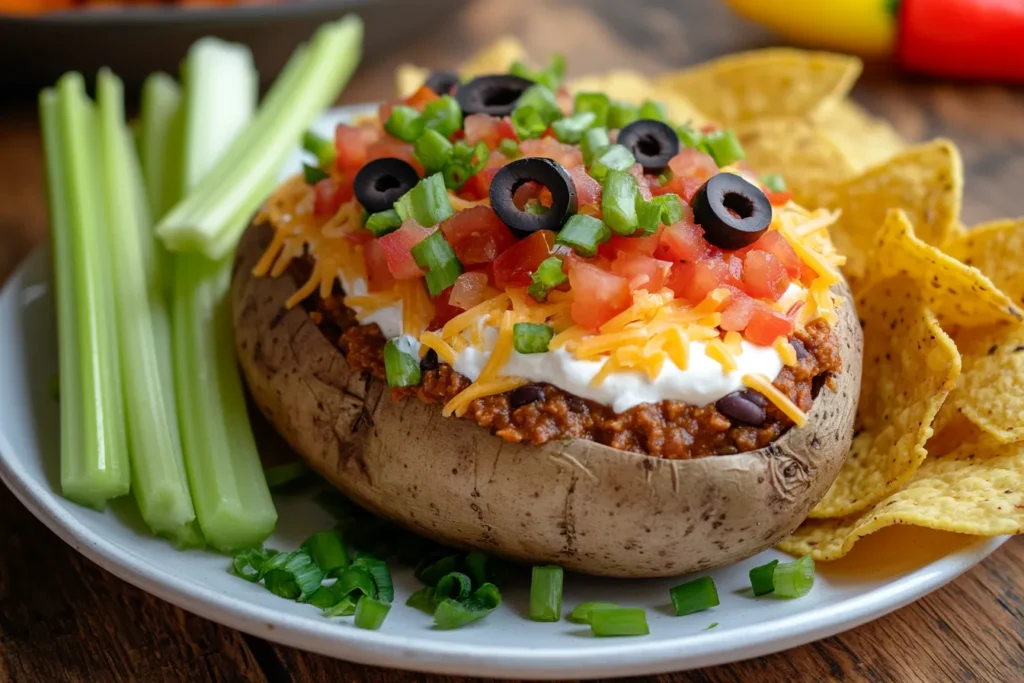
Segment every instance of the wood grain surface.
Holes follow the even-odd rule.
[[[423,675],[351,664],[279,646],[228,629],[170,606],[121,581],[82,558],[36,521],[4,488],[0,486],[0,681],[21,683],[82,682],[351,682],[398,683],[432,679]],[[1012,540],[979,566],[937,592],[886,617],[836,637],[761,659],[649,679],[673,683],[688,681],[736,682],[845,681],[1024,681],[1024,537]],[[404,61],[451,67],[494,38],[511,31],[535,52],[563,51],[574,74],[625,66],[649,73],[686,65],[731,51],[773,44],[773,36],[732,16],[715,0],[584,1],[479,0],[446,22],[446,29],[401,46],[365,66],[345,93],[343,103],[378,99],[391,93],[393,67]],[[883,64],[870,64],[855,91],[856,100],[892,121],[910,141],[941,135],[952,138],[963,152],[967,182],[963,219],[968,225],[995,217],[1024,214],[1024,90],[991,85],[943,83],[905,77]],[[0,93],[0,283],[47,233],[41,152],[33,102],[4,102]],[[465,683],[469,679],[434,677],[454,683]]]

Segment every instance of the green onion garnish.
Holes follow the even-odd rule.
[[[447,138],[463,127],[463,117],[461,109],[456,100],[449,95],[445,95],[428,103],[424,108],[422,116],[423,122],[426,129],[433,130]]]
[[[296,461],[276,466],[265,468],[264,473],[268,487],[272,490],[283,488],[306,477],[311,474],[310,469],[302,462]]]
[[[768,594],[774,591],[773,575],[775,568],[779,563],[778,559],[763,565],[753,568],[749,572],[749,578],[754,595],[757,596]]]
[[[463,273],[463,268],[457,257],[455,252],[446,240],[442,232],[438,230],[411,248],[412,256],[420,267],[427,270],[425,278],[429,293],[432,297],[436,297],[443,291],[454,284],[459,275]]]
[[[515,159],[519,157],[521,153],[517,142],[509,138],[503,138],[498,145],[498,151],[508,159]]]
[[[402,219],[394,209],[388,209],[388,210],[372,214],[367,219],[365,226],[374,236],[379,238],[396,230],[402,225]]]
[[[769,191],[777,193],[787,191],[787,185],[782,175],[777,173],[771,173],[761,176],[761,182]]]
[[[516,109],[527,107],[533,108],[546,125],[561,118],[563,114],[556,97],[554,90],[538,82],[524,91],[517,101]]]
[[[340,572],[332,589],[339,598],[352,598],[353,603],[361,596],[376,597],[376,587],[370,573],[363,567],[351,565]]]
[[[460,572],[452,572],[443,576],[438,582],[434,590],[434,602],[445,599],[450,599],[458,601],[466,600],[472,594],[472,581],[470,577]]]
[[[291,599],[308,599],[320,586],[324,578],[324,573],[305,549],[288,553],[280,553],[268,559],[264,565],[264,585],[271,592],[280,597]]]
[[[648,635],[649,631],[644,610],[640,608],[625,608],[619,607],[593,610],[590,614],[590,625],[595,636],[602,637],[625,636]]]
[[[622,235],[631,235],[637,230],[638,224],[636,201],[638,190],[636,178],[628,172],[612,170],[607,173],[604,180],[601,204],[604,221],[611,230]]]
[[[685,124],[676,127],[676,132],[679,138],[681,147],[686,148],[702,148],[704,144],[704,135]]]
[[[454,214],[445,185],[445,178],[439,173],[435,173],[420,180],[412,189],[407,192],[395,203],[394,207],[400,217],[404,220],[411,217],[420,225],[424,227],[431,227],[450,217]]]
[[[676,615],[681,616],[705,610],[720,604],[718,594],[713,580],[709,575],[671,588],[669,592]]]
[[[483,618],[495,610],[501,603],[501,595],[497,587],[489,583],[485,583],[472,594],[468,599],[461,602],[449,599],[438,601],[434,614],[435,626],[440,629],[451,629],[460,627]]]
[[[437,131],[428,129],[419,136],[414,143],[414,154],[416,158],[424,167],[428,173],[435,173],[441,171],[453,154],[453,145],[446,137]]]
[[[554,335],[554,330],[547,325],[531,323],[516,323],[513,327],[513,341],[515,350],[523,354],[543,353],[548,351],[550,341]]]
[[[563,271],[562,261],[557,256],[551,256],[544,260],[530,277],[532,281],[528,288],[528,292],[536,301],[541,302],[545,301],[550,290],[561,285],[567,281],[567,276]]]
[[[584,161],[588,167],[592,164],[594,156],[606,148],[611,144],[607,129],[602,127],[597,127],[586,130],[580,142],[580,146]]]
[[[308,185],[314,185],[323,180],[330,178],[330,174],[318,167],[303,163],[303,173],[305,181]]]
[[[574,214],[566,222],[556,238],[555,243],[569,246],[579,255],[589,258],[597,254],[598,245],[611,239],[612,232],[605,223],[598,218],[584,214]]]
[[[432,615],[435,610],[435,599],[434,595],[435,589],[429,585],[412,594],[406,601],[406,605]]]
[[[547,129],[548,125],[541,113],[534,106],[519,106],[511,113],[510,120],[516,132],[517,136],[521,139],[531,139],[540,137]]]
[[[352,566],[364,569],[370,576],[373,581],[376,592],[377,599],[390,604],[394,598],[394,592],[393,581],[387,563],[383,560],[371,556],[361,555],[354,560]]]
[[[426,585],[431,587],[436,586],[442,577],[449,573],[459,571],[460,567],[460,555],[449,555],[440,558],[433,562],[417,568],[416,573],[416,578]]]
[[[602,183],[609,170],[626,171],[635,163],[635,158],[629,149],[622,145],[613,144],[605,147],[594,155],[589,170],[590,175]]]
[[[678,195],[670,193],[652,197],[651,202],[661,207],[662,211],[661,222],[667,225],[671,225],[682,220],[683,214],[683,210],[682,203]]]
[[[561,84],[564,77],[566,65],[564,55],[556,54],[552,56],[551,64],[544,69],[537,71],[532,70],[526,65],[520,61],[514,61],[510,68],[510,73],[517,76],[542,84],[555,91]]]
[[[392,108],[389,118],[384,125],[385,130],[393,136],[407,142],[413,142],[424,132],[425,123],[418,110],[406,105],[397,105]]]
[[[336,606],[341,600],[330,587],[320,586],[304,601],[322,610],[327,610]]]
[[[551,125],[556,138],[561,142],[569,144],[575,144],[579,143],[585,131],[594,125],[596,120],[596,115],[592,112],[580,112],[568,117],[555,121]]]
[[[667,121],[667,113],[664,104],[660,102],[651,100],[646,100],[639,109],[639,119],[648,119],[662,121]]]
[[[645,201],[638,191],[636,196],[637,232],[647,235],[655,233],[661,224],[662,212],[662,207],[652,201]]]
[[[451,157],[444,167],[442,173],[445,186],[450,189],[457,190],[471,177],[483,169],[488,160],[489,150],[486,144],[482,140],[472,147],[463,141],[459,141],[454,144]]]
[[[594,601],[581,603],[575,607],[568,616],[569,621],[579,624],[590,624],[594,612],[607,609],[617,609],[621,607],[617,604],[607,602]]]
[[[639,118],[639,109],[632,105],[622,102],[612,102],[609,108],[607,126],[610,129],[620,129]]]
[[[705,135],[705,142],[708,153],[712,156],[718,166],[722,168],[745,158],[745,152],[732,131],[728,130],[716,130]]]
[[[235,555],[232,561],[232,572],[234,575],[254,583],[260,581],[263,577],[264,571],[264,567],[269,557],[264,551],[257,549],[247,549]]]
[[[419,359],[412,351],[408,344],[408,337],[390,338],[386,343],[384,349],[384,360],[387,383],[389,387],[399,387],[418,386],[422,379]]]
[[[362,598],[341,597],[333,605],[321,608],[325,617],[345,617],[354,615],[356,608],[357,600]],[[326,602],[326,600],[317,600],[321,602]]]
[[[534,621],[545,622],[555,622],[561,619],[563,584],[563,569],[559,566],[533,566],[529,608],[529,618]]]
[[[336,530],[328,530],[315,533],[302,544],[316,563],[326,575],[333,576],[349,565],[349,556],[341,536]]]
[[[603,127],[607,124],[610,102],[608,96],[602,93],[580,92],[574,96],[574,113],[591,112],[595,114],[595,126]]]
[[[334,164],[336,155],[336,149],[333,142],[316,134],[311,131],[307,131],[303,134],[302,143],[303,148],[317,159],[317,165],[321,168],[327,168]]]
[[[777,595],[787,598],[797,598],[805,595],[813,588],[815,568],[814,561],[810,555],[805,555],[796,561],[778,564],[775,568],[773,574],[773,586]]]
[[[490,563],[490,557],[485,553],[478,551],[472,551],[465,556],[464,563],[466,572],[471,579],[474,586],[479,586],[487,582],[488,578],[488,566]]]
[[[358,628],[370,630],[377,630],[382,624],[389,612],[391,606],[389,602],[384,602],[363,596],[357,603],[354,615],[354,625]]]

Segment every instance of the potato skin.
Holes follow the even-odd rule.
[[[236,350],[247,385],[262,412],[300,455],[341,491],[366,508],[440,542],[535,564],[554,563],[589,574],[619,577],[673,576],[735,562],[769,547],[796,528],[825,493],[840,469],[851,440],[860,385],[862,337],[850,293],[844,282],[835,289],[845,298],[838,327],[843,367],[834,392],[824,387],[816,400],[804,428],[794,428],[760,451],[690,460],[670,460],[629,453],[579,439],[536,446],[508,443],[469,421],[442,417],[440,408],[414,400],[392,401],[385,383],[350,370],[344,358],[300,308],[284,311],[283,304],[299,285],[290,277],[254,278],[250,271],[272,236],[269,227],[251,225],[238,248],[231,293]]]

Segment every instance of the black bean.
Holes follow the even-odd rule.
[[[751,389],[746,389],[739,392],[744,398],[754,403],[762,408],[766,408],[769,403],[768,399],[764,396],[756,391]]]
[[[801,340],[794,337],[789,340],[791,345],[794,349],[798,360],[802,360],[810,354]]]
[[[513,410],[531,403],[545,400],[545,395],[543,389],[536,385],[527,385],[517,388],[512,391],[510,395],[510,405]]]
[[[764,408],[749,398],[744,391],[738,391],[719,399],[716,404],[717,410],[725,416],[736,422],[749,425],[760,425],[766,420],[766,413]]]
[[[439,366],[439,359],[437,354],[433,349],[429,349],[424,357],[421,359],[420,364],[421,370],[425,371],[436,370]]]

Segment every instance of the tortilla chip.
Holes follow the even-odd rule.
[[[839,182],[852,176],[854,172],[843,153],[826,134],[804,119],[790,117],[764,119],[737,124],[733,130],[747,155],[747,162],[761,174],[778,173],[782,175],[796,202],[808,208],[817,208],[814,203],[820,195],[820,186]]]
[[[488,46],[482,49],[461,66],[459,73],[464,78],[470,78],[481,75],[507,73],[514,62],[519,61],[528,61],[526,51],[522,44],[515,38],[511,36],[504,36]]]
[[[927,302],[943,324],[967,326],[981,326],[1006,322],[1018,322],[1024,318],[1024,313],[1012,300],[978,269],[963,263],[918,239],[904,212],[900,210],[891,210],[877,236],[871,279],[884,278],[900,273],[907,273],[920,284],[924,291]]]
[[[887,160],[907,146],[889,122],[872,116],[865,110],[853,101],[847,99],[836,103],[835,107],[818,122],[819,128],[843,153],[848,164],[858,173]]]
[[[958,220],[963,190],[962,165],[958,149],[948,140],[941,139],[908,148],[883,164],[875,167],[858,176],[825,190],[813,204],[842,209],[842,216],[830,230],[838,250],[847,257],[845,272],[849,280],[864,278],[873,255],[874,239],[889,209],[899,208],[906,211],[921,240],[932,245],[942,245]]]
[[[778,547],[797,556],[810,553],[815,560],[835,560],[847,554],[859,538],[890,525],[907,524],[952,532],[991,536],[1024,532],[1024,441],[1005,446],[986,436],[964,442],[947,454],[928,458],[905,487],[861,514],[839,519],[808,520]]]
[[[657,87],[674,92],[689,99],[710,119],[727,126],[757,118],[783,116],[814,118],[824,116],[846,95],[861,72],[862,64],[858,57],[785,48],[768,48],[729,55],[685,70],[665,75],[656,81]]]
[[[1024,270],[1021,266],[1020,257],[1024,252],[1024,219],[1004,219],[980,225],[947,242],[943,250],[952,257],[980,270],[1018,304],[1024,304]]]
[[[909,277],[899,276],[878,283],[857,305],[864,333],[864,363],[856,430],[849,454],[835,482],[810,516],[817,518],[846,516],[867,508],[897,490],[912,476],[926,456],[925,444],[932,433],[932,422],[944,399],[951,390],[960,371],[960,358],[954,343],[943,331],[922,297],[919,286]]]
[[[664,104],[669,120],[676,123],[687,123],[694,127],[701,127],[709,122],[689,100],[675,93],[658,89],[645,77],[635,72],[624,70],[617,70],[602,74],[591,75],[572,80],[565,85],[572,94],[579,92],[599,92],[607,94],[610,99],[640,105],[646,100],[655,100]]]
[[[415,93],[425,82],[430,73],[428,69],[419,67],[412,64],[402,64],[396,69],[395,76],[395,86],[397,97],[404,99],[409,97]]]

